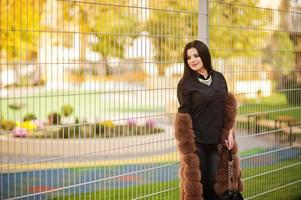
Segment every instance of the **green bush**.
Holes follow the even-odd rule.
[[[63,115],[66,117],[70,116],[73,112],[73,110],[74,110],[72,106],[68,104],[64,105],[63,105],[61,109]]]
[[[49,133],[40,135],[32,136],[38,138],[44,137],[55,138],[109,138],[120,137],[140,135],[146,135],[159,133],[164,132],[164,129],[155,127],[141,126],[138,125],[134,127],[132,127],[128,125],[121,125],[107,126],[100,123],[96,123],[98,124],[87,124],[81,125],[77,124],[67,125],[63,127],[58,127],[57,131],[52,131],[53,129],[50,130]],[[56,118],[55,113],[51,116]]]
[[[104,138],[119,137],[129,136],[140,135],[146,135],[160,133],[164,131],[164,129],[154,127],[150,128],[149,126],[144,126],[134,125],[136,126],[130,125],[116,125],[112,127],[103,125],[104,124],[96,124],[96,134],[100,136],[101,138],[106,137]]]
[[[94,135],[94,130],[93,126],[87,125],[71,125],[73,126],[69,126],[60,128],[58,137],[61,138],[92,138]]]
[[[25,115],[23,119],[23,121],[26,121],[35,120],[38,118],[34,115],[36,114],[30,113],[29,113]]]
[[[301,83],[298,83],[296,75],[297,74],[293,72],[290,74],[282,77],[282,79],[279,84],[279,89],[283,89],[285,90],[284,93],[286,96],[289,105],[301,105],[301,93],[300,86],[301,88]]]
[[[59,132],[59,136],[57,137],[62,138],[78,138],[79,136],[80,129],[78,125],[76,126],[72,126],[64,127],[60,128]]]
[[[19,110],[24,106],[22,102],[14,102],[16,101],[13,102],[8,105],[9,107],[10,108],[14,110]]]
[[[12,131],[16,126],[15,122],[11,120],[9,120],[1,119],[0,121],[0,125],[1,129],[5,130],[6,131]]]
[[[51,112],[48,116],[48,121],[50,125],[57,125],[61,124],[61,115],[59,113],[53,112],[52,114]]]

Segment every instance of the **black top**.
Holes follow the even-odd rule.
[[[221,73],[216,71],[209,72],[212,77],[212,81],[210,85],[207,85],[198,81],[197,79],[193,80],[183,80],[182,78],[178,84],[177,95],[180,106],[178,109],[178,112],[183,113],[189,113],[191,116],[193,125],[193,129],[196,136],[196,142],[206,144],[214,144],[218,143],[223,128],[226,96],[228,92],[227,85],[226,81],[224,77]]]

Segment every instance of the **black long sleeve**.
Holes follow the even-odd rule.
[[[220,73],[212,70],[211,74],[212,78],[212,82],[209,86],[202,83],[196,80],[181,80],[178,85],[177,94],[178,100],[180,105],[177,112],[184,113],[189,113],[191,116],[193,124],[193,128],[196,136],[196,142],[200,143],[209,144],[218,143],[222,131],[224,120],[225,100],[228,92],[227,85],[224,76]]]
[[[178,90],[177,95],[178,95],[178,99],[180,106],[178,109],[178,112],[183,113],[191,113],[191,94],[192,94],[190,90],[188,90],[184,87],[179,84],[178,86]]]

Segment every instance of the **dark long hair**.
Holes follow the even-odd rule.
[[[193,40],[195,41],[192,41],[187,44],[186,45],[183,52],[184,70],[183,76],[182,79],[193,79],[197,76],[197,72],[196,72],[189,67],[187,60],[187,50],[191,48],[195,48],[197,51],[203,63],[203,65],[209,74],[213,69],[212,70],[211,60],[211,56],[208,48],[205,43],[202,42],[198,40]]]

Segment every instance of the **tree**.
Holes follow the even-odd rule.
[[[68,1],[64,2],[57,2],[61,4],[62,4],[63,12],[58,21],[60,27],[61,26],[62,26],[70,24],[72,25],[75,33],[79,33],[80,43],[80,53],[79,60],[81,61],[85,61],[86,59],[87,37],[89,34],[90,29],[91,31],[91,27],[88,20],[90,20],[89,14],[90,14],[93,8],[93,7],[92,3],[76,1]],[[66,33],[69,30],[65,30]],[[93,20],[93,18],[90,19]]]
[[[212,2],[209,13],[210,25],[210,47],[217,50],[212,52],[213,56],[225,58],[241,56],[246,57],[257,57],[261,55],[262,51],[261,51],[266,45],[267,38],[269,37],[269,32],[264,30],[270,25],[271,13],[263,9],[260,9],[256,7],[258,0],[245,0],[242,5],[241,0],[220,0],[217,2]]]
[[[288,75],[291,71],[292,70],[295,63],[294,47],[293,43],[290,39],[289,34],[288,32],[276,31],[272,34],[270,42],[267,46],[265,50],[265,54],[263,57],[263,62],[271,64],[275,69],[283,74]]]
[[[130,43],[132,39],[137,37],[139,34],[139,22],[136,16],[132,15],[130,8],[126,6],[130,4],[128,0],[122,0],[118,1],[118,4],[112,3],[117,1],[109,0],[109,4],[107,0],[103,1],[103,0],[99,2],[106,2],[104,5],[100,4],[95,15],[95,25],[92,30],[96,34],[100,41],[93,48],[100,51],[106,62],[109,55],[118,57],[123,58],[124,54],[125,47]],[[109,70],[107,70],[107,74],[109,74]]]
[[[264,62],[269,63],[273,66],[280,72],[286,75],[288,75],[293,68],[295,59],[294,50],[294,45],[291,39],[290,38],[289,26],[289,22],[287,17],[290,3],[289,4],[289,0],[282,0],[280,5],[280,9],[281,10],[277,11],[280,16],[280,23],[276,30],[274,30],[271,36],[271,39],[266,48],[266,50],[264,58]]]
[[[192,39],[190,38],[196,38],[198,33],[198,19],[197,6],[191,3],[187,3],[186,1],[176,0],[168,0],[160,2],[160,6],[158,9],[158,2],[155,0],[150,0],[150,7],[157,8],[151,11],[151,15],[147,22],[143,25],[143,29],[150,33],[154,45],[156,50],[155,59],[158,63],[159,69],[159,74],[163,75],[165,67],[170,64],[169,61],[176,62],[182,61],[182,51],[186,43]],[[188,12],[178,12],[183,10]]]
[[[36,1],[34,0],[0,0],[0,24],[1,28],[0,37],[0,61],[2,56],[9,61],[25,61],[32,60],[36,59],[38,50],[38,40],[35,38],[38,37],[39,31],[41,27],[39,26],[41,10],[45,1],[45,0]]]
[[[131,15],[128,5],[129,4],[128,0],[120,0],[116,5],[116,1],[110,0],[98,0],[92,3],[68,2],[64,3],[64,19],[65,21],[78,23],[80,28],[79,30],[81,34],[81,60],[85,60],[85,50],[87,41],[87,37],[89,34],[93,34],[97,36],[98,40],[95,44],[92,44],[92,49],[99,52],[103,57],[106,64],[107,74],[109,74],[107,63],[107,57],[112,56],[123,57],[124,53],[124,49],[127,43],[128,39],[128,35],[130,30],[138,26],[138,22],[135,16]],[[69,11],[71,10],[75,10],[75,13]],[[129,37],[136,37],[133,35]]]
[[[298,41],[301,37],[296,28],[292,28],[290,24],[300,23],[300,15],[294,15],[290,18],[286,17],[292,13],[288,12],[291,10],[290,6],[291,0],[282,0],[280,6],[280,25],[279,27],[280,31],[274,33],[273,38],[273,42],[271,45],[271,47],[279,51],[280,51],[281,55],[275,56],[271,58],[279,67],[279,71],[282,72],[278,85],[279,89],[284,89],[284,93],[286,96],[287,100],[290,105],[301,105],[301,91],[297,89],[301,87],[301,83],[300,72],[298,74],[298,69],[299,65],[298,61],[300,58],[300,52],[298,52]]]
[[[267,37],[269,37],[268,32],[262,30],[270,23],[271,14],[265,12],[265,11],[252,6],[256,6],[257,0],[247,0],[243,3],[247,5],[241,5],[239,0],[221,0],[209,2],[209,27],[210,47],[212,50],[212,54],[214,58],[221,57],[225,59],[230,57],[243,56],[260,56],[259,53],[266,44]],[[144,28],[151,33],[156,50],[156,55],[155,59],[160,63],[164,63],[160,71],[162,73],[165,66],[168,64],[167,61],[182,62],[182,51],[186,43],[191,40],[198,38],[198,6],[181,0],[169,0],[161,3],[159,9],[153,11],[151,17]],[[158,7],[155,0],[150,2],[150,7]],[[160,9],[168,9],[168,11],[164,11]]]
[[[296,80],[300,86],[301,84],[301,36],[300,28],[301,22],[301,13],[300,15],[301,9],[301,1],[292,1],[286,2],[289,0],[282,0],[282,4],[280,4],[284,7],[283,9],[287,8],[288,9],[294,11],[294,13],[290,13],[290,38],[292,41],[294,45],[294,51],[295,61],[294,65],[295,67],[294,71],[297,72],[296,75]]]

